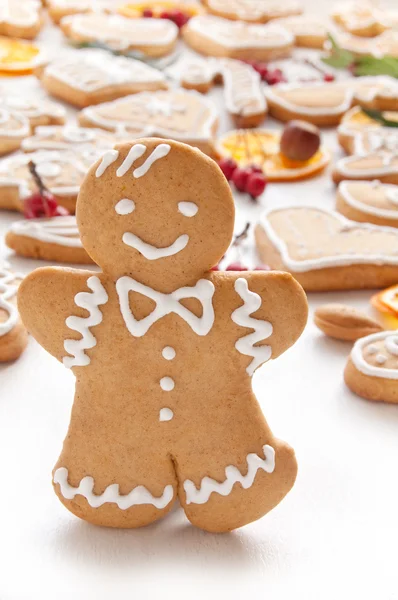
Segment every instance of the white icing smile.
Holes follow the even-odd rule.
[[[189,237],[186,233],[180,236],[170,245],[166,247],[157,247],[147,243],[131,232],[125,232],[122,238],[125,244],[137,250],[148,260],[155,260],[166,257],[172,256],[183,250],[188,245]]]

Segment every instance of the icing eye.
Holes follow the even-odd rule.
[[[133,200],[127,199],[122,199],[116,204],[115,208],[115,212],[120,215],[126,215],[130,214],[134,211],[135,207],[135,204]]]
[[[180,213],[187,217],[192,217],[196,215],[198,211],[198,207],[195,203],[191,202],[179,202],[178,205],[178,209]]]

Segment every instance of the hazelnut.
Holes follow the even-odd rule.
[[[296,161],[306,161],[313,157],[320,147],[320,130],[313,124],[298,120],[294,120],[287,123],[283,131],[280,141],[280,150],[288,159]]]

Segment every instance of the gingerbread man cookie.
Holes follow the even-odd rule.
[[[265,23],[272,19],[300,14],[302,11],[302,5],[296,0],[286,0],[282,3],[275,0],[202,0],[209,12],[223,18],[234,20],[245,21],[252,23]]]
[[[165,19],[131,19],[118,15],[110,15],[101,12],[97,13],[77,14],[61,18],[60,27],[68,38],[76,43],[91,42],[99,42],[107,45],[113,49],[124,52],[136,51],[153,58],[165,56],[173,51],[177,41],[179,31],[177,27],[172,21]]]
[[[237,59],[259,60],[267,61],[288,56],[291,52],[294,42],[294,37],[292,33],[278,25],[274,24],[265,25],[259,24],[251,24],[240,21],[231,21],[210,15],[200,15],[190,19],[183,29],[183,38],[188,45],[201,54],[218,57],[225,57]]]
[[[84,249],[81,242],[75,216],[58,216],[50,218],[30,219],[18,221],[12,224],[6,235],[5,242],[8,247],[14,250],[16,254],[30,258],[41,259],[54,262],[82,264],[89,264],[93,262]]]
[[[40,0],[2,0],[0,4],[0,35],[4,35],[19,38],[32,39],[36,37],[40,30],[42,25],[42,5]]]
[[[78,116],[80,124],[86,127],[100,127],[126,137],[154,136],[175,139],[197,147],[207,154],[214,156],[215,152],[213,138],[218,128],[218,115],[213,103],[195,91],[171,90],[170,91],[144,92],[99,105],[85,108]]]
[[[184,58],[181,66],[177,65],[170,73],[177,71],[177,76],[183,88],[195,90],[205,94],[214,84],[222,82],[224,87],[224,97],[226,108],[238,127],[255,127],[263,121],[267,112],[267,106],[260,76],[251,66],[240,61],[229,59],[200,59],[196,58],[191,60]]]
[[[83,107],[108,101],[137,92],[159,90],[168,88],[164,74],[160,70],[147,65],[141,61],[121,56],[114,56],[105,51],[93,49],[89,50],[80,50],[73,54],[50,63],[39,75],[42,84],[50,94],[78,107]]]
[[[20,319],[16,302],[16,296],[19,285],[23,278],[23,276],[13,272],[4,265],[0,265],[0,363],[17,359],[22,353],[26,346],[28,341],[28,337],[27,332]]]
[[[76,396],[68,433],[53,475],[54,488],[61,502],[76,515],[95,524],[125,528],[146,525],[167,514],[177,496],[190,522],[203,529],[216,532],[229,531],[263,516],[282,500],[294,483],[297,466],[292,448],[272,436],[251,389],[251,375],[262,363],[281,354],[300,336],[307,318],[307,303],[301,286],[288,274],[273,272],[222,273],[208,270],[219,261],[231,242],[234,220],[234,204],[229,185],[215,161],[185,144],[151,138],[115,147],[91,168],[79,193],[77,216],[83,246],[103,271],[96,273],[50,268],[36,270],[26,278],[19,292],[19,307],[25,323],[38,341],[76,375]]]
[[[396,330],[377,333],[360,339],[355,343],[345,369],[344,378],[347,385],[353,392],[362,397],[369,400],[398,404],[398,333]]]
[[[337,193],[336,210],[348,218],[355,221],[372,223],[383,226],[398,227],[398,185],[394,185],[384,184],[377,180],[371,181],[343,181],[338,185]]]
[[[377,288],[390,285],[398,280],[398,231],[393,228],[379,226],[367,223],[358,223],[350,221],[337,212],[307,206],[305,207],[288,207],[265,212],[256,229],[256,241],[261,260],[272,268],[290,271],[307,291],[324,291]]]

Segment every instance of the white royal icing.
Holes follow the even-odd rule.
[[[170,377],[166,377],[168,376],[161,378],[160,382],[160,386],[163,391],[171,391],[174,389],[175,385],[175,384],[174,380]]]
[[[135,178],[139,178],[147,173],[156,161],[167,156],[171,149],[169,144],[160,143],[151,153],[140,167],[134,169],[132,174]],[[137,159],[141,158],[147,149],[145,145],[141,144],[135,144],[130,149],[126,157],[116,171],[116,177],[123,177],[131,168]],[[105,172],[107,168],[117,160],[119,153],[117,150],[111,150],[105,153],[96,171],[96,177],[101,177]]]
[[[97,178],[102,176],[105,173],[106,169],[118,159],[119,153],[117,150],[108,150],[103,156],[96,170],[95,174]]]
[[[0,137],[9,138],[18,138],[28,136],[30,132],[30,126],[28,118],[22,114],[15,111],[10,111],[4,108],[0,108]],[[10,123],[12,125],[10,128]]]
[[[198,211],[198,207],[195,203],[191,202],[179,202],[178,205],[178,209],[180,213],[187,217],[192,217],[196,215]]]
[[[338,189],[347,204],[355,209],[367,214],[388,219],[398,219],[398,186],[378,183],[382,185],[387,199],[397,206],[396,210],[377,207],[361,201],[361,199],[354,196],[349,190],[351,183],[357,183],[350,181],[342,181],[339,185]],[[374,187],[374,182],[369,182],[361,181],[365,185],[369,185],[370,188]]]
[[[261,307],[262,303],[261,297],[256,293],[249,290],[247,280],[243,278],[238,278],[235,282],[235,290],[244,302],[244,304],[232,313],[231,318],[233,322],[242,327],[254,329],[254,332],[242,337],[236,342],[235,347],[241,354],[253,357],[253,359],[246,370],[249,375],[252,375],[258,366],[270,359],[272,351],[270,346],[255,346],[255,344],[267,338],[272,335],[273,329],[272,324],[268,322],[253,318],[249,316]]]
[[[164,359],[169,361],[174,359],[176,355],[176,353],[175,349],[169,346],[166,346],[162,351],[162,355]]]
[[[60,216],[47,219],[33,219],[17,221],[10,226],[10,231],[16,235],[26,237],[63,246],[82,248],[82,244],[80,238],[75,216]]]
[[[163,422],[172,420],[174,416],[174,415],[173,411],[169,408],[165,407],[166,408],[162,408],[159,412],[159,421]]]
[[[384,331],[361,338],[356,342],[351,352],[351,358],[353,363],[357,370],[366,375],[381,378],[396,380],[398,379],[398,331]],[[367,345],[370,344],[381,341],[383,339],[386,350],[393,356],[397,358],[397,364],[395,369],[375,366],[368,363],[364,358],[363,353]],[[387,361],[387,357],[383,357],[385,361],[379,361],[376,355],[376,360],[380,365]]]
[[[122,199],[116,204],[115,208],[115,212],[120,215],[124,216],[130,214],[134,211],[135,207],[135,204],[133,200],[125,198],[126,199]]]
[[[156,260],[167,257],[173,256],[183,250],[187,245],[189,241],[189,237],[186,233],[180,236],[169,246],[160,248],[147,243],[143,241],[137,236],[130,232],[123,233],[122,239],[125,244],[133,248],[139,252],[148,260]]]
[[[0,23],[5,23],[17,26],[18,27],[25,27],[29,28],[38,25],[40,21],[39,12],[42,4],[37,0],[20,0],[16,2],[13,0],[2,0],[0,3]]]
[[[93,490],[95,483],[93,477],[87,476],[81,480],[78,487],[71,486],[68,481],[68,469],[61,467],[55,471],[53,480],[55,484],[59,484],[61,493],[64,498],[71,500],[76,496],[80,495],[84,497],[92,508],[98,508],[107,503],[114,503],[122,510],[127,510],[133,506],[150,504],[159,509],[165,508],[172,500],[174,495],[173,486],[169,485],[165,486],[162,495],[158,497],[153,496],[146,487],[141,485],[134,488],[127,494],[121,495],[119,491],[119,484],[115,483],[107,486],[102,494],[94,494]]]
[[[17,308],[13,302],[11,302],[16,295],[18,287],[17,284],[17,280],[21,280],[23,276],[12,272],[3,267],[0,267],[0,308],[6,312],[7,316],[4,322],[0,322],[0,337],[5,335],[11,331],[14,328],[18,321],[18,312]]]
[[[101,310],[97,307],[104,304],[108,301],[108,295],[100,280],[97,276],[90,276],[87,281],[87,285],[92,292],[79,292],[75,297],[75,304],[89,312],[89,317],[83,317],[69,316],[65,321],[67,326],[71,329],[81,334],[81,339],[68,339],[64,341],[64,350],[73,356],[63,357],[63,363],[67,368],[71,368],[75,366],[86,366],[90,363],[90,359],[84,351],[95,347],[97,342],[95,337],[90,330],[90,327],[98,325],[102,322],[103,316]]]
[[[123,276],[116,281],[116,289],[119,299],[121,314],[130,333],[136,337],[141,337],[146,334],[150,327],[160,319],[170,313],[174,313],[183,319],[197,335],[203,336],[208,334],[214,323],[214,311],[212,301],[215,290],[214,284],[208,280],[202,279],[197,282],[195,286],[180,288],[169,294],[159,292],[127,276]],[[136,292],[153,300],[156,304],[155,309],[147,316],[139,320],[134,317],[131,311],[129,301],[129,295],[131,291]],[[179,302],[186,298],[195,298],[201,302],[203,309],[202,317],[198,317]]]
[[[150,155],[141,166],[137,168],[133,171],[133,175],[135,178],[139,178],[146,174],[154,163],[158,160],[168,155],[171,149],[170,145],[166,144],[161,144],[156,147]]]
[[[298,207],[289,206],[279,209],[266,211],[260,219],[260,223],[270,241],[280,254],[283,262],[289,271],[296,272],[304,272],[331,267],[346,266],[357,264],[381,264],[398,265],[398,233],[396,229],[392,227],[379,226],[366,223],[359,223],[348,220],[339,213],[309,206],[304,206]],[[336,245],[336,254],[314,258],[306,259],[299,261],[292,258],[289,254],[287,245],[283,239],[274,230],[268,217],[273,213],[281,210],[310,211],[316,211],[319,215],[319,220],[324,215],[332,217],[341,223],[339,231],[347,233],[353,230],[371,233],[372,232],[385,233],[395,237],[397,242],[397,251],[396,255],[389,255],[380,253],[370,254],[362,254],[354,252],[345,254],[337,254],[338,247]],[[305,241],[303,241],[303,249],[305,252]]]
[[[186,495],[186,504],[203,504],[208,501],[212,493],[216,493],[222,496],[226,496],[230,494],[235,484],[239,482],[244,490],[250,488],[253,484],[258,470],[262,470],[268,473],[272,473],[275,468],[275,451],[270,445],[263,445],[264,459],[254,453],[248,454],[246,458],[247,464],[247,474],[244,476],[236,466],[230,465],[225,468],[225,481],[219,482],[212,478],[207,476],[202,478],[199,488],[196,487],[192,480],[185,480],[183,485]]]

